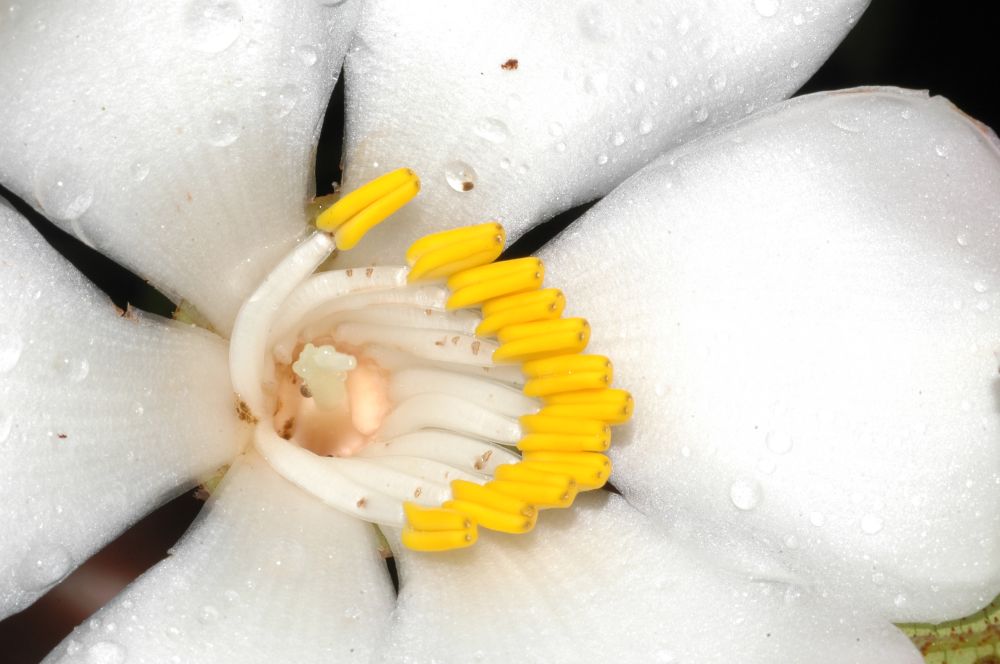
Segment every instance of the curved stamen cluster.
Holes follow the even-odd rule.
[[[495,262],[504,248],[504,231],[493,222],[430,235],[415,242],[407,252],[408,267],[378,267],[313,273],[337,248],[345,249],[414,196],[420,186],[412,172],[401,168],[342,198],[316,220],[319,229],[291,252],[245,304],[236,321],[231,346],[231,377],[242,409],[256,421],[254,445],[280,474],[334,507],[371,522],[402,528],[402,542],[410,548],[428,551],[468,546],[476,540],[479,526],[509,533],[525,533],[534,527],[539,509],[569,507],[578,491],[601,488],[609,476],[610,425],[627,421],[633,407],[628,393],[610,388],[611,366],[606,357],[581,354],[589,339],[589,325],[581,318],[562,318],[566,298],[556,289],[543,289],[544,268],[535,258]]]

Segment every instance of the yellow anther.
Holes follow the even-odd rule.
[[[494,476],[497,480],[506,480],[516,482],[524,482],[561,487],[569,489],[575,486],[575,481],[571,475],[533,469],[522,463],[504,464],[497,467]]]
[[[522,372],[529,378],[524,387],[525,394],[529,396],[545,396],[559,393],[606,388],[612,382],[613,370],[611,362],[605,356],[593,355],[569,354],[529,361],[522,364]]]
[[[462,271],[491,263],[499,256],[503,249],[505,238],[505,231],[499,223],[491,222],[472,226],[452,229],[422,237],[413,243],[407,251],[406,258],[412,268],[408,276],[409,281],[447,277]]]
[[[544,452],[524,452],[525,461],[519,465],[531,470],[570,475],[576,481],[579,491],[584,491],[598,489],[604,486],[610,476],[611,470],[610,462],[604,455],[584,452],[576,453]],[[588,457],[598,457],[604,462],[595,462]]]
[[[443,507],[460,511],[469,515],[475,519],[481,527],[492,530],[514,534],[526,533],[533,529],[537,519],[537,510],[532,506],[530,515],[499,510],[480,503],[458,500],[452,500],[444,502]],[[502,496],[511,500],[518,500],[507,496]]]
[[[539,258],[524,258],[497,262],[456,273],[448,279],[447,284],[452,293],[447,302],[447,308],[454,309],[478,305],[488,300],[516,293],[540,288],[544,278],[544,268]]]
[[[501,329],[497,335],[502,345],[493,353],[493,361],[506,361],[532,359],[552,355],[561,355],[580,352],[586,347],[590,337],[590,327],[588,322],[581,318],[567,318],[514,325]]]
[[[426,552],[438,552],[468,547],[474,545],[478,538],[478,531],[475,527],[469,530],[422,531],[406,528],[402,529],[401,538],[403,545],[412,550]]]
[[[383,221],[416,196],[420,188],[419,178],[410,170],[403,168],[386,174],[368,183],[346,195],[319,215],[316,220],[316,226],[321,230],[335,234],[335,240],[339,249],[346,250],[353,248],[362,237],[375,226]]]
[[[456,511],[433,507],[425,507],[407,501],[403,506],[407,522],[412,529],[420,531],[435,531],[466,530],[475,529],[476,523],[466,515]]]
[[[605,452],[610,446],[610,437],[594,434],[540,433],[526,434],[517,444],[517,448],[523,452],[534,451],[575,452]]]
[[[577,493],[575,480],[572,486],[560,487],[551,485],[505,480],[494,480],[485,485],[490,488],[506,495],[520,499],[542,508],[565,508],[570,506],[575,498]]]
[[[610,439],[610,428],[607,423],[594,419],[565,418],[539,413],[520,417],[520,423],[523,430],[527,433],[553,433],[591,435],[598,435]]]
[[[453,480],[451,484],[452,495],[455,500],[479,504],[494,510],[527,516],[531,516],[534,512],[534,507],[529,504],[495,492],[482,485],[463,480]]]
[[[539,414],[559,417],[588,418],[601,420],[610,424],[622,424],[630,419],[634,410],[634,402],[630,392],[618,389],[592,389],[588,390],[552,394],[543,398],[544,406]]]
[[[485,302],[482,307],[484,318],[477,328],[476,333],[482,336],[493,334],[502,328],[517,324],[557,318],[561,315],[565,307],[565,296],[557,289],[544,289],[506,296]]]

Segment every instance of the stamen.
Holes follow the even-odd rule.
[[[462,308],[477,305],[489,300],[516,293],[540,288],[544,278],[544,269],[541,261],[536,258],[523,258],[498,262],[457,273],[448,279],[447,284],[452,293],[447,302],[447,307],[451,309]]]
[[[536,291],[529,291],[490,300],[484,303],[482,309],[484,317],[475,332],[480,335],[490,335],[507,326],[530,322],[557,318],[562,315],[565,305],[565,296],[557,289],[550,288]]]
[[[444,429],[512,445],[518,441],[521,435],[521,428],[516,421],[463,399],[449,395],[424,393],[396,405],[393,411],[385,418],[379,431],[379,435],[389,439],[423,429]]]
[[[538,402],[525,396],[519,391],[503,384],[477,377],[457,375],[450,371],[430,369],[409,369],[394,373],[390,381],[389,395],[392,400],[398,403],[420,394],[429,392],[457,397],[509,417],[517,417],[525,413],[537,410],[539,406]]]
[[[418,330],[410,328],[348,323],[337,327],[335,332],[337,337],[352,345],[371,343],[389,346],[425,359],[478,366],[490,366],[491,356],[498,347],[495,343],[479,339],[473,335],[444,333],[436,330]]]
[[[542,399],[545,406],[538,414],[562,417],[589,417],[602,420],[610,424],[621,424],[629,420],[634,410],[634,402],[632,396],[625,390],[607,388],[552,394]]]
[[[425,430],[399,436],[383,442],[377,442],[362,449],[357,455],[365,457],[410,456],[431,459],[470,472],[493,475],[497,467],[503,464],[515,464],[520,460],[519,456],[500,446],[475,438],[446,431],[433,431]]]
[[[458,511],[444,508],[425,508],[407,502],[404,506],[407,523],[401,534],[401,540],[404,545],[413,550],[429,552],[436,552],[471,546],[477,539],[477,524],[471,517]]]
[[[605,356],[571,354],[550,357],[526,362],[522,365],[522,372],[531,378],[525,383],[524,393],[529,396],[546,396],[564,392],[599,389],[605,388],[612,382],[613,370],[611,362]]]
[[[588,322],[581,318],[562,319],[539,321],[514,325],[501,329],[497,335],[502,345],[492,354],[495,362],[516,361],[570,353],[578,353],[586,347],[590,337],[590,327]]]
[[[457,480],[451,486],[454,499],[443,504],[445,508],[455,509],[473,517],[481,527],[508,533],[522,533],[530,531],[535,525],[537,518],[537,508],[526,502],[481,485]]]
[[[339,200],[337,204],[327,209],[316,218],[316,226],[321,230],[335,234],[336,246],[342,250],[350,250],[362,239],[367,232],[387,218],[416,196],[420,188],[419,178],[410,170],[403,168],[384,175],[351,192]]]
[[[407,260],[411,267],[408,281],[445,278],[468,269],[492,263],[502,252],[506,234],[500,224],[493,222],[476,226],[459,228],[426,236],[413,243],[407,253]]]

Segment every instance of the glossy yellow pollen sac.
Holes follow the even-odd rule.
[[[577,484],[571,475],[533,469],[522,463],[504,464],[496,468],[494,477],[498,480],[506,480],[516,482],[523,482],[549,485],[563,488],[567,490],[572,489]]]
[[[613,376],[612,363],[605,356],[595,355],[567,354],[529,361],[522,364],[522,372],[529,378],[524,385],[523,391],[527,396],[542,397],[559,393],[606,388],[611,383]]]
[[[564,294],[557,289],[550,288],[534,291],[529,291],[494,299],[484,303],[482,307],[484,318],[476,329],[476,334],[483,336],[493,335],[502,328],[517,324],[557,318],[562,315],[566,302]]]
[[[393,171],[371,181],[346,195],[319,215],[315,221],[318,229],[334,234],[337,247],[342,250],[352,249],[370,230],[397,211],[416,196],[420,188],[419,179],[413,171],[404,168]]]
[[[607,460],[603,455],[585,452],[575,453],[541,452],[524,452],[524,460],[520,465],[530,470],[568,475],[572,477],[576,483],[579,491],[586,491],[598,489],[604,486],[610,476],[611,470],[610,461],[606,465],[594,463],[586,458],[573,458],[588,455],[600,456]]]
[[[483,485],[463,480],[455,480],[450,484],[454,499],[482,505],[491,509],[530,517],[535,511],[534,507],[527,503],[493,491]]]
[[[571,487],[560,487],[552,485],[506,480],[494,480],[485,485],[494,490],[530,503],[540,508],[565,508],[570,506],[574,500],[577,492],[575,481]]]
[[[412,550],[426,552],[440,552],[472,546],[478,540],[478,533],[476,529],[467,530],[421,531],[406,527],[401,531],[401,541],[403,545]]]
[[[514,325],[501,329],[497,336],[502,345],[493,353],[493,359],[500,362],[532,359],[546,356],[580,352],[586,347],[590,337],[590,324],[582,318],[564,318]]]
[[[456,273],[448,279],[447,286],[452,293],[446,304],[448,309],[454,309],[475,306],[492,299],[516,293],[540,288],[544,279],[544,268],[539,258],[524,258],[497,262]]]
[[[532,451],[585,452],[603,452],[610,448],[610,436],[603,436],[594,434],[542,433],[526,434],[517,444],[517,448],[523,452]]]
[[[457,511],[434,507],[424,507],[411,502],[405,502],[403,506],[407,524],[416,530],[429,531],[469,530],[474,528],[476,524],[470,517]]]
[[[474,517],[481,527],[496,531],[514,534],[522,534],[532,530],[537,520],[537,510],[532,506],[530,514],[526,514],[501,510],[479,503],[456,499],[444,502],[443,507],[460,511]],[[517,499],[505,496],[503,497],[513,500]]]
[[[466,270],[491,263],[502,253],[505,240],[505,232],[502,226],[494,222],[455,229],[423,237],[414,242],[407,252],[407,259],[411,266],[408,278],[409,282],[445,278]]]
[[[543,407],[538,414],[558,417],[577,418],[592,418],[616,425],[625,423],[630,419],[634,411],[634,400],[629,392],[619,389],[604,388],[550,394],[543,397]]]

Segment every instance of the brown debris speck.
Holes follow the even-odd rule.
[[[414,492],[414,497],[417,498],[422,494],[422,489],[421,487],[417,487]]]
[[[480,351],[481,346],[481,342],[477,340],[473,342],[472,341],[471,348],[473,355],[478,355]]]
[[[279,434],[283,439],[287,440],[291,439],[294,428],[295,422],[295,418],[291,417],[286,420],[283,424]]]
[[[482,460],[485,462],[489,460],[493,454],[492,450],[487,450],[489,451],[484,452],[482,456]]]
[[[460,339],[460,337],[458,336],[453,336],[451,340],[453,345],[457,345],[459,343]]]
[[[444,347],[447,341],[447,336],[446,336],[441,339],[436,341],[435,340],[435,345],[439,347]]]
[[[258,422],[258,418],[254,416],[248,404],[238,397],[236,397],[236,412],[240,420],[252,425],[254,425]]]
[[[514,58],[510,58],[499,66],[506,71],[510,71],[518,69],[519,63],[518,59]]]
[[[363,508],[365,507],[367,503],[367,499],[363,497],[359,499],[358,499],[355,505],[359,508]]]
[[[431,316],[433,313],[432,309],[428,308],[429,309],[425,309],[424,312],[426,316]]]
[[[367,278],[371,278],[374,272],[374,267],[368,267],[367,269],[366,267],[365,275]]]
[[[346,274],[348,277],[352,277],[353,275],[353,269],[349,268],[347,269],[346,270]]]
[[[464,181],[461,183],[461,187],[463,192],[472,190],[474,187],[474,183],[470,181]]]
[[[65,439],[68,437],[67,434],[63,433],[58,433],[57,436],[60,439]]]

